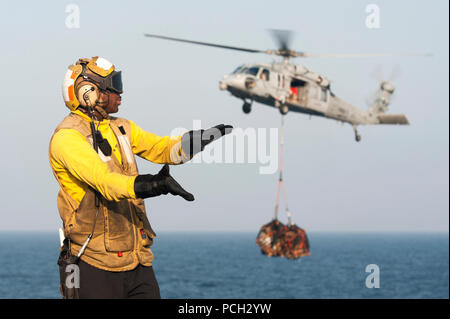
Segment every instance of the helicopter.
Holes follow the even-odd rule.
[[[143,35],[148,37],[214,47],[252,53],[260,53],[279,56],[283,58],[281,62],[244,64],[239,66],[230,74],[224,76],[219,82],[219,89],[230,92],[233,96],[243,100],[242,111],[247,114],[251,112],[253,101],[279,109],[280,114],[285,115],[289,112],[295,112],[332,119],[352,126],[357,143],[362,139],[357,129],[358,125],[396,124],[401,125],[410,125],[405,114],[386,114],[395,90],[392,80],[381,81],[378,89],[374,95],[367,110],[358,108],[338,97],[332,92],[330,79],[309,69],[302,65],[290,63],[290,58],[299,58],[314,57],[327,58],[331,57],[348,58],[378,56],[430,55],[428,54],[392,54],[380,53],[358,54],[311,54],[290,49],[289,44],[292,32],[285,30],[271,30],[278,44],[278,50],[259,50],[190,40],[147,33]]]

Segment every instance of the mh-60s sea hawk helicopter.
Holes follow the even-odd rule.
[[[277,108],[284,115],[291,111],[328,118],[352,125],[355,134],[355,138],[358,142],[362,139],[357,130],[357,125],[384,124],[396,124],[405,125],[409,124],[407,117],[403,114],[386,114],[395,89],[390,80],[381,81],[380,86],[375,95],[368,110],[362,110],[336,96],[330,89],[330,80],[324,76],[310,70],[304,66],[290,63],[288,59],[299,57],[341,57],[346,58],[380,56],[407,55],[423,55],[421,54],[313,54],[291,50],[288,45],[291,32],[283,30],[272,30],[279,45],[279,50],[258,50],[182,39],[151,34],[144,35],[150,37],[208,46],[253,53],[263,53],[283,57],[283,62],[274,62],[270,64],[258,63],[238,66],[230,75],[225,75],[219,83],[219,89],[228,91],[234,96],[243,100],[243,113],[250,113],[253,101]]]

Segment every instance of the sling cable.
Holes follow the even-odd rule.
[[[279,178],[276,199],[275,212],[272,221],[262,226],[257,236],[256,243],[261,248],[261,253],[270,257],[284,257],[290,259],[297,259],[301,257],[310,255],[309,242],[305,231],[292,222],[292,218],[288,206],[286,191],[283,180],[283,160],[284,138],[284,115],[281,115],[281,125],[280,129],[281,133],[280,141],[279,170]],[[280,201],[280,192],[282,192],[288,221],[287,226],[278,220],[278,213]]]

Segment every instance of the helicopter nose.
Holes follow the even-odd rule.
[[[219,89],[222,90],[226,90],[228,86],[226,82],[222,80],[220,81],[219,82]]]
[[[239,76],[230,75],[226,75],[220,82],[219,80],[219,86],[220,90],[226,90],[230,88],[230,87],[237,88],[244,88],[244,79]]]

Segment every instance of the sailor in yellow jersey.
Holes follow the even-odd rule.
[[[189,160],[211,142],[231,132],[232,126],[222,124],[206,130],[190,131],[181,136],[161,137],[142,129],[132,121],[108,115],[118,112],[121,101],[122,87],[121,72],[116,70],[113,64],[100,56],[89,59],[79,59],[76,64],[70,66],[63,81],[63,95],[65,103],[71,112],[57,127],[50,141],[49,152],[50,165],[60,186],[57,202],[58,209],[63,222],[64,242],[58,262],[60,267],[61,293],[64,298],[160,298],[159,288],[152,267],[153,255],[150,248],[155,234],[146,215],[144,198],[169,194],[181,196],[188,201],[194,200],[193,195],[184,190],[169,173],[169,165],[181,164]],[[134,154],[155,163],[165,164],[158,174],[139,175]],[[70,274],[68,265],[76,265],[79,276],[72,286],[67,284],[66,279]]]

